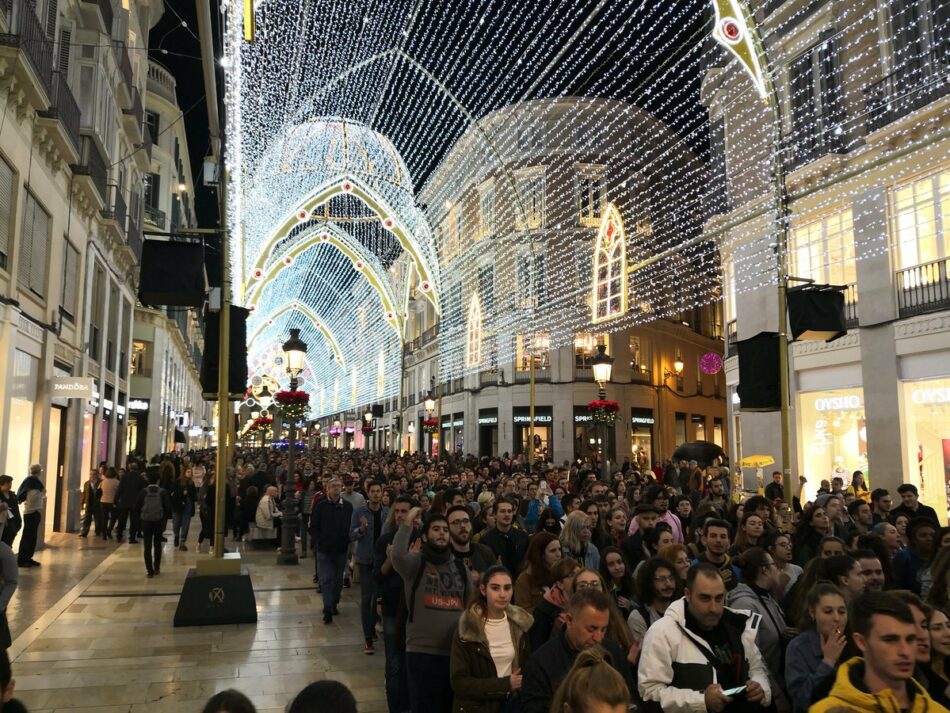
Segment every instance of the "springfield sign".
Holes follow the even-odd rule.
[[[91,399],[93,396],[93,377],[53,377],[51,380],[51,388],[52,396],[67,399]]]

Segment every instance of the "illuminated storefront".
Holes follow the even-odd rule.
[[[642,469],[651,467],[653,460],[653,432],[655,421],[653,409],[632,408],[630,421],[631,439],[631,462]]]
[[[873,473],[868,472],[867,446],[863,392],[860,388],[801,393],[798,398],[799,428],[802,449],[801,472],[807,479],[805,498],[810,501],[815,497],[821,481],[841,477],[846,488],[849,484],[854,470],[862,470],[868,477],[868,483],[873,482]]]
[[[905,432],[904,444],[905,452],[905,472],[910,474],[909,480],[919,488],[921,500],[941,513],[950,508],[950,378],[907,382],[902,383],[903,393]]]
[[[547,459],[551,446],[553,417],[551,406],[537,406],[534,413],[534,447],[536,459]],[[528,453],[530,433],[530,422],[529,407],[516,407],[513,411],[515,442],[515,454]]]

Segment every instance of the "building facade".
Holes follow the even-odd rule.
[[[942,513],[947,510],[950,478],[950,295],[948,252],[950,217],[950,26],[944,13],[928,0],[862,1],[848,5],[792,1],[755,3],[780,102],[781,136],[775,137],[773,122],[753,120],[762,116],[761,101],[743,85],[747,80],[733,64],[708,69],[702,95],[710,111],[714,160],[719,167],[713,189],[719,214],[705,223],[708,238],[730,243],[723,251],[728,351],[726,366],[733,454],[770,453],[780,462],[780,415],[743,412],[735,390],[739,380],[735,342],[778,327],[776,287],[749,278],[748,257],[775,243],[775,214],[768,207],[775,190],[766,156],[768,146],[783,146],[789,216],[788,275],[845,287],[848,334],[834,342],[797,342],[790,347],[792,430],[792,472],[807,477],[806,496],[812,498],[821,480],[863,470],[872,486],[894,489],[904,481],[917,485],[924,501]]]

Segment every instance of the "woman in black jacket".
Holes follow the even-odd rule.
[[[536,650],[554,635],[560,632],[563,625],[562,616],[566,611],[567,604],[573,592],[573,578],[581,569],[577,562],[569,558],[565,558],[555,563],[551,569],[551,576],[554,583],[542,596],[542,602],[535,607],[532,613],[534,620],[529,632],[530,646],[532,651]]]
[[[175,547],[182,551],[187,551],[186,542],[197,499],[197,490],[191,478],[191,468],[183,470],[181,476],[175,479],[171,485],[169,494],[171,499],[174,540]]]

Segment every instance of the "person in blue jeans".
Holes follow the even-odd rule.
[[[327,497],[316,503],[311,514],[311,524],[310,529],[313,548],[316,555],[320,588],[323,599],[323,624],[330,624],[337,613],[343,585],[343,579],[347,552],[350,541],[350,525],[353,513],[352,506],[341,498],[342,482],[336,477],[327,482],[326,491]]]
[[[382,494],[382,484],[373,480],[366,487],[366,502],[353,512],[350,527],[350,539],[356,543],[355,561],[359,569],[361,593],[361,618],[364,637],[364,654],[371,655],[375,653],[374,640],[377,617],[376,610],[376,584],[373,575],[374,545],[381,535],[389,510],[381,504]]]
[[[411,509],[417,506],[416,500],[407,495],[398,495],[393,502],[387,524],[387,532],[376,541],[374,548],[374,576],[378,589],[382,620],[385,661],[385,683],[388,708],[390,713],[402,713],[410,709],[404,635],[398,635],[405,630],[406,609],[402,604],[404,584],[402,578],[394,569],[391,555],[396,531],[406,520]]]

